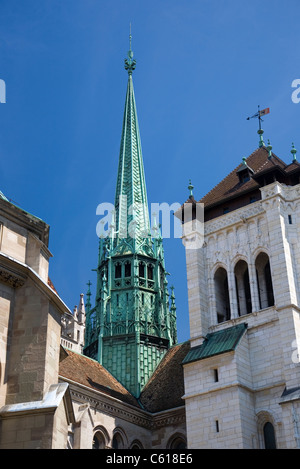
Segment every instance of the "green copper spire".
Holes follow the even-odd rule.
[[[112,217],[109,237],[100,236],[99,245],[95,305],[89,312],[87,318],[86,337],[84,353],[97,360],[135,396],[139,397],[141,390],[148,380],[168,348],[177,342],[176,314],[175,297],[173,291],[170,299],[164,257],[163,242],[159,228],[154,220],[153,239],[150,230],[150,223],[140,135],[133,85],[132,75],[136,62],[133,58],[130,33],[130,47],[124,68],[128,71],[128,79],[123,120],[115,197],[115,211]]]
[[[150,226],[147,197],[143,163],[142,150],[135,98],[132,77],[132,71],[134,70],[136,61],[132,59],[133,53],[131,49],[131,34],[130,36],[130,49],[128,53],[128,59],[125,59],[125,69],[128,70],[128,79],[120,149],[117,182],[115,197],[115,207],[116,211],[115,218],[116,238],[113,248],[117,247],[119,254],[126,251],[133,252],[143,250],[148,253],[151,246],[149,235],[150,233]]]

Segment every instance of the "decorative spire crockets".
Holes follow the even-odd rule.
[[[142,388],[147,382],[162,357],[169,347],[177,343],[176,310],[174,291],[170,296],[168,290],[167,273],[165,269],[163,242],[159,229],[155,221],[151,236],[148,204],[141,143],[132,78],[132,73],[135,68],[136,62],[133,58],[130,33],[130,47],[125,63],[125,68],[128,72],[128,79],[121,137],[114,209],[110,227],[110,236],[100,237],[99,244],[95,305],[92,309],[87,304],[87,333],[84,353],[98,361],[134,395],[138,398]]]

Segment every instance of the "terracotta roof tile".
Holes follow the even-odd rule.
[[[50,287],[54,292],[58,294],[58,293],[52,282],[50,278],[48,276],[48,282],[47,282]]]
[[[71,380],[95,390],[109,395],[134,406],[140,407],[138,401],[123,387],[121,383],[114,378],[104,367],[94,360],[85,356],[66,349],[64,349],[65,354],[63,354],[60,363],[59,372],[60,376]]]
[[[238,176],[237,171],[243,167],[243,162],[239,165],[199,201],[205,204],[207,208],[227,199],[231,198],[246,192],[257,189],[259,185],[252,177],[248,182],[241,183]],[[286,169],[286,164],[273,153],[271,159],[268,159],[268,151],[264,146],[255,150],[246,160],[247,164],[254,172],[255,177],[259,173],[270,169],[276,167],[280,169]]]

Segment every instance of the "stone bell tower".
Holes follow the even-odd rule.
[[[293,161],[286,163],[274,154],[270,144],[266,145],[263,140],[263,130],[259,129],[259,147],[247,158],[241,158],[242,162],[198,202],[204,203],[204,243],[189,250],[189,239],[199,233],[183,232],[183,240],[186,245],[186,254],[191,340],[191,350],[183,361],[184,373],[188,448],[300,448],[300,369],[299,360],[300,338],[300,165],[296,158],[296,149],[292,147]],[[192,198],[189,202],[195,205],[196,201]]]

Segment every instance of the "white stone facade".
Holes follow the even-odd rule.
[[[261,188],[262,199],[206,222],[204,244],[200,249],[186,249],[191,343],[192,348],[202,344],[207,334],[244,322],[249,326],[235,350],[184,364],[187,436],[189,448],[265,448],[267,443],[264,434],[269,424],[275,430],[276,448],[300,448],[300,367],[299,358],[300,336],[299,296],[300,262],[299,240],[300,226],[300,185],[289,186],[276,182]],[[184,244],[188,243],[188,238],[198,234],[193,233],[183,237]]]

